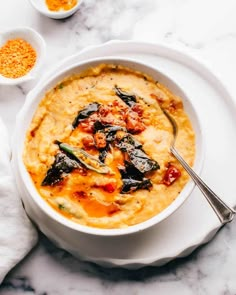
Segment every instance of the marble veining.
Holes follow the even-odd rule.
[[[54,64],[64,58],[90,45],[96,45],[114,39],[126,40],[130,39],[154,42],[163,42],[186,49],[198,56],[206,60],[212,69],[217,72],[232,93],[236,96],[235,70],[236,66],[236,20],[235,16],[236,4],[235,0],[138,0],[120,1],[104,0],[85,0],[79,11],[73,16],[65,20],[52,20],[41,15],[33,9],[28,1],[9,0],[1,3],[0,18],[0,29],[18,26],[30,26],[43,35],[47,44],[47,54],[44,66],[41,72],[42,76]],[[74,258],[69,254],[57,248],[41,234],[39,244],[31,252],[15,269],[10,272],[0,287],[0,295],[12,295],[33,294],[40,295],[115,294],[145,294],[218,295],[236,295],[236,220],[222,229],[210,243],[201,247],[188,257],[174,261],[161,268],[148,267],[135,271],[131,271],[119,269],[106,269],[91,263],[82,262]],[[0,115],[4,120],[10,132],[12,132],[16,115],[23,103],[26,95],[35,84],[35,81],[21,86],[9,87],[0,86]]]

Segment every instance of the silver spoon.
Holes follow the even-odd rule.
[[[176,122],[174,118],[164,109],[162,109],[163,112],[168,119],[172,126],[173,130],[173,140],[171,144],[170,150],[171,152],[174,156],[180,163],[201,191],[207,200],[210,205],[213,209],[218,217],[222,225],[223,225],[233,220],[234,216],[236,213],[236,211],[232,208],[225,204],[222,199],[215,194],[193,170],[180,155],[178,151],[176,150],[175,146],[175,142],[178,132],[178,127]]]

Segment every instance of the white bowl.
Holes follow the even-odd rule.
[[[194,169],[198,174],[201,169],[203,161],[203,150],[202,129],[197,114],[184,91],[171,79],[159,71],[155,68],[131,59],[109,57],[105,58],[98,58],[81,62],[67,68],[53,76],[47,81],[43,80],[30,92],[25,104],[17,118],[15,135],[14,136],[14,142],[17,142],[17,147],[13,148],[13,164],[18,187],[27,213],[32,220],[37,224],[41,231],[59,246],[78,256],[82,253],[85,257],[88,243],[95,243],[95,240],[101,238],[106,239],[111,238],[115,239],[120,236],[132,234],[137,234],[159,223],[169,216],[179,208],[189,196],[194,188],[195,184],[190,180],[176,199],[164,210],[160,213],[146,221],[126,228],[118,229],[102,229],[90,227],[78,224],[66,218],[57,212],[39,195],[23,162],[22,155],[26,133],[36,109],[45,92],[51,89],[59,82],[70,75],[75,73],[79,73],[89,67],[95,66],[101,63],[107,63],[120,64],[142,72],[151,76],[165,85],[174,93],[180,96],[183,101],[185,110],[191,120],[196,136],[196,155]]]
[[[66,10],[54,11],[49,10],[46,4],[45,0],[30,0],[30,2],[34,8],[40,12],[42,14],[50,18],[57,19],[61,19],[66,18],[74,14],[79,8],[83,1],[84,0],[78,0],[77,4],[72,8],[70,10]]]
[[[15,85],[20,84],[24,82],[29,81],[35,78],[40,67],[41,67],[45,54],[45,50],[46,46],[44,41],[40,34],[38,33],[34,30],[30,28],[26,27],[21,27],[13,29],[2,31],[0,33],[0,47],[1,47],[10,39],[21,38],[28,42],[36,51],[37,57],[36,62],[32,69],[25,75],[21,77],[17,78],[8,78],[1,75],[0,76],[0,84],[5,85]]]

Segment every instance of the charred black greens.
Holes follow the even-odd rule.
[[[118,144],[118,146],[122,151],[127,152],[129,150],[133,149],[137,149],[142,148],[142,144],[136,140],[133,136],[127,133],[126,136],[123,137]]]
[[[123,91],[116,85],[115,88],[115,92],[118,97],[122,100],[130,107],[131,107],[135,104],[137,103],[137,99],[135,95],[131,94],[129,94]]]
[[[96,102],[92,103],[90,103],[87,107],[82,110],[78,112],[78,114],[74,120],[72,124],[74,130],[80,123],[80,122],[87,118],[92,114],[95,112],[97,112],[100,106],[100,104]]]
[[[118,131],[122,131],[127,132],[126,128],[120,126],[106,125],[105,125],[98,121],[97,120],[94,124],[95,133],[96,132],[103,132],[106,136],[106,141],[110,143],[114,141],[116,137],[116,132]]]
[[[100,160],[103,164],[104,163],[109,150],[109,146],[106,146],[104,149],[100,150],[99,155],[99,162]]]
[[[156,170],[160,168],[159,164],[154,160],[150,159],[145,153],[143,150],[139,149],[131,149],[133,150],[128,150],[127,152],[130,158],[131,163],[142,173],[146,173],[151,171]]]
[[[129,193],[135,191],[139,189],[148,189],[153,186],[149,178],[143,178],[141,181],[130,178],[127,179],[123,179],[123,184],[121,192],[122,194],[127,193]]]
[[[93,156],[89,154],[84,150],[80,148],[71,146],[65,143],[60,143],[59,146],[59,148],[65,152],[70,154],[71,155],[78,161],[83,164],[86,168],[94,171],[98,173],[103,174],[111,173],[111,169],[106,165]]]
[[[148,189],[152,187],[151,180],[145,177],[145,173],[155,170],[160,168],[158,163],[154,160],[150,159],[146,153],[142,149],[142,145],[134,137],[128,134],[121,139],[117,146],[124,152],[128,154],[129,161],[125,161],[125,168],[121,169],[120,170],[121,175],[123,183],[122,190],[121,188],[121,193],[127,193],[141,189]]]
[[[69,173],[75,169],[81,167],[81,165],[76,161],[72,159],[65,154],[61,152],[57,153],[59,154],[56,154],[54,162],[47,172],[46,176],[42,182],[42,186],[46,186],[48,185],[52,186],[56,184],[62,180],[65,174]]]
[[[160,168],[159,164],[154,160],[150,159],[150,158],[142,149],[142,145],[135,139],[129,134],[127,136],[123,137],[123,139],[118,143],[118,147],[123,151],[127,153],[129,157],[130,161],[139,172],[143,174]]]
[[[119,169],[121,174],[123,185],[121,191],[122,194],[127,193],[129,193],[135,191],[139,189],[149,189],[152,185],[150,179],[144,177],[144,174],[142,173],[132,165],[132,163],[125,161],[125,167],[123,167]]]

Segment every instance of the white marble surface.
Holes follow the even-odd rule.
[[[211,67],[220,75],[231,92],[236,97],[235,69],[236,65],[236,20],[235,16],[236,0],[131,0],[127,1],[123,0],[116,1],[108,0],[85,0],[80,10],[72,17],[66,20],[58,21],[49,19],[39,14],[33,9],[27,0],[9,0],[1,3],[0,16],[0,28],[9,28],[17,26],[30,26],[42,34],[47,43],[47,56],[42,74],[56,62],[90,45],[100,44],[113,39],[131,39],[156,42],[162,41],[188,50],[198,56],[207,60]],[[173,262],[162,268],[153,268],[149,267],[136,271],[130,271],[119,269],[105,269],[89,263],[82,263],[63,251],[59,250],[45,238],[41,236],[39,244],[23,262],[10,272],[0,288],[0,295],[35,294],[39,295],[112,294],[159,294],[194,295],[217,294],[232,295],[236,294],[236,236],[235,220],[229,225],[225,226],[210,243],[194,252],[190,257]],[[6,87],[0,86],[0,114],[8,126],[10,133],[13,129],[15,116],[22,105],[28,91],[33,87],[34,82],[26,85],[13,87]],[[11,116],[7,113],[11,108]]]

